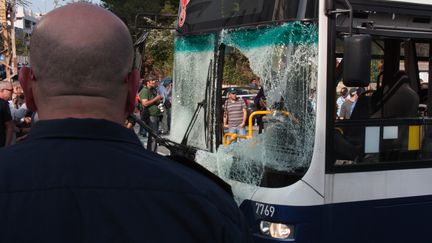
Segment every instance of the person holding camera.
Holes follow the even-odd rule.
[[[146,83],[143,88],[139,93],[139,97],[143,108],[141,112],[141,119],[150,127],[157,133],[159,129],[159,123],[160,117],[162,112],[159,107],[163,98],[162,96],[157,94],[157,88],[159,81],[153,76],[148,76]],[[156,152],[157,148],[157,143],[155,139],[149,133],[147,144],[147,149],[151,151]]]

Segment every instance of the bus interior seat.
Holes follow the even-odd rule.
[[[370,118],[400,118],[417,117],[417,113],[419,102],[419,97],[417,93],[411,87],[411,83],[408,77],[405,72],[399,71],[395,76],[396,82],[388,86],[384,86],[379,89],[372,95],[371,100],[371,111]]]
[[[406,73],[401,71],[395,74],[395,83],[383,87],[371,96],[371,118],[410,118],[417,117],[418,113],[419,100],[419,96],[415,90],[411,86],[411,82]],[[413,154],[405,152],[408,146],[408,126],[399,126],[398,131],[398,139],[383,139],[381,142],[381,161],[387,161],[412,159]]]

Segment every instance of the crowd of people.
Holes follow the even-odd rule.
[[[164,79],[162,82],[153,75],[148,75],[147,78],[142,80],[142,83],[137,96],[137,108],[140,114],[140,119],[148,125],[152,130],[161,134],[168,134],[170,130],[172,91],[172,80],[168,78]],[[156,153],[157,147],[157,141],[150,135],[147,136],[147,132],[141,126],[139,134],[148,137],[147,145],[147,149]]]
[[[361,88],[354,87],[349,89],[349,91],[347,87],[342,87],[340,91],[340,95],[336,101],[337,110],[336,113],[336,118],[339,119],[350,119],[352,113],[357,103],[357,101],[360,95],[365,91],[364,89],[360,87]]]
[[[0,147],[11,145],[16,143],[24,139],[30,130],[31,124],[35,118],[34,113],[28,110],[24,100],[24,94],[22,89],[18,81],[11,82],[7,81],[1,81],[0,84]]]

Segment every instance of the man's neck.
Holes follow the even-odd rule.
[[[69,118],[88,118],[109,120],[117,123],[122,124],[127,115],[123,110],[125,105],[123,104],[113,103],[105,98],[97,97],[82,97],[82,100],[75,97],[63,96],[65,97],[51,99],[49,102],[42,104],[37,104],[39,117],[42,120],[60,119]]]

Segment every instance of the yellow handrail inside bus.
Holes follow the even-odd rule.
[[[229,133],[225,133],[223,139],[223,143],[224,145],[228,145],[239,138],[247,139],[252,138],[253,134],[253,117],[257,116],[258,115],[266,115],[271,114],[275,112],[275,110],[267,110],[263,111],[256,111],[251,113],[249,117],[248,124],[248,134],[249,135],[243,136],[237,134]],[[289,112],[285,111],[281,111],[282,114],[286,116],[289,116],[290,114]],[[293,118],[297,123],[298,121],[298,120],[294,118]],[[227,142],[227,138],[230,137],[230,138]]]
[[[243,136],[233,133],[225,133],[223,139],[223,143],[224,145],[228,145],[230,144],[239,138],[247,139],[251,137],[247,136]],[[230,137],[230,138],[227,142],[227,138]]]

